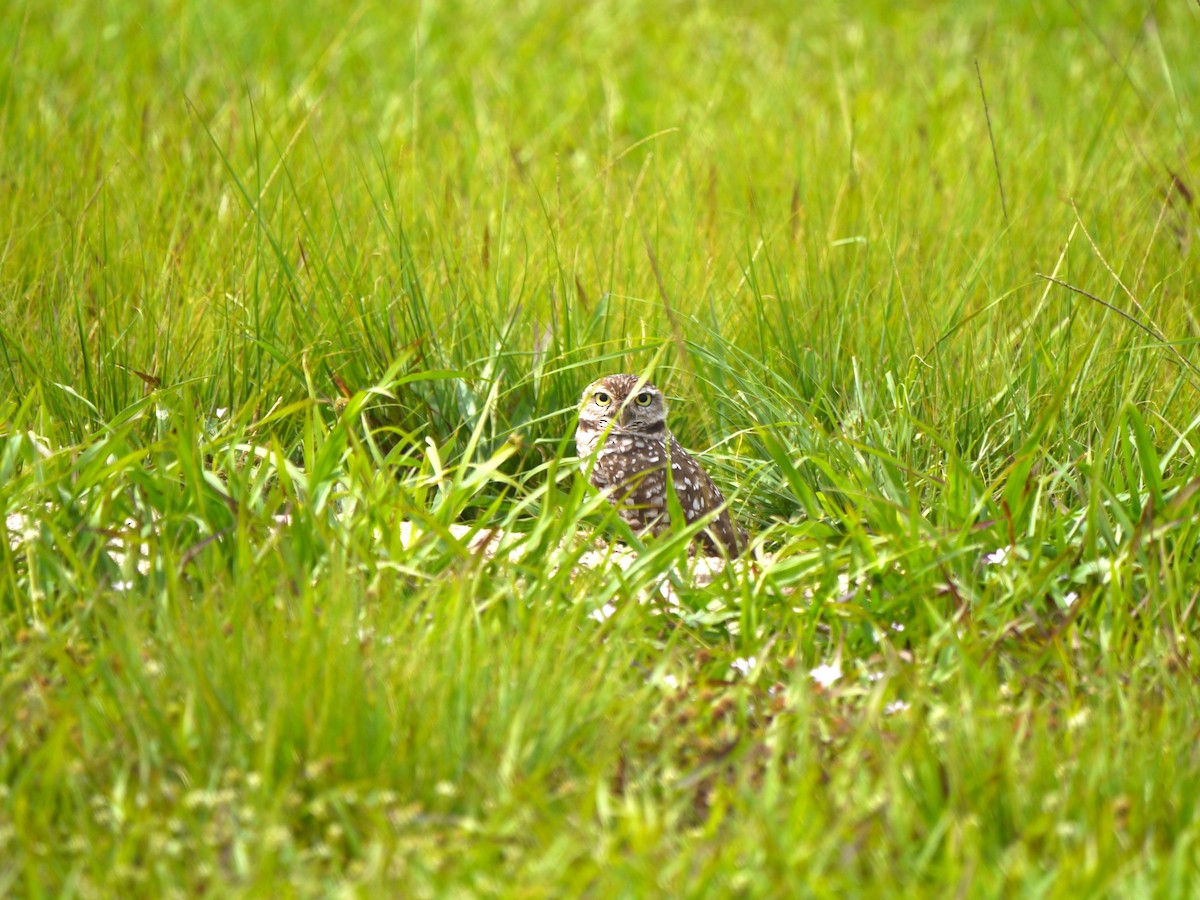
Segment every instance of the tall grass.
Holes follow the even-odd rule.
[[[0,542],[0,889],[9,894],[318,893],[598,895],[923,893],[1189,896],[1196,887],[1198,505],[1196,320],[1198,15],[1189,4],[895,4],[450,3],[401,8],[317,0],[297,8],[196,3],[11,5],[0,15],[0,496],[8,539]],[[701,456],[755,536],[754,562],[713,573],[688,554],[688,534],[641,542],[580,479],[571,436],[581,386],[610,371],[646,371],[669,393],[674,431]]]

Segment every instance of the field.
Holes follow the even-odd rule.
[[[1186,2],[696,3],[667,0],[234,3],[21,1],[0,5],[0,598],[0,894],[20,896],[877,896],[1195,896],[1200,889],[1200,368],[1200,67],[1200,5]],[[649,375],[671,398],[671,427],[713,475],[754,537],[752,559],[727,566],[689,555],[689,531],[643,542],[581,478],[573,437],[580,392],[594,377],[619,370]]]

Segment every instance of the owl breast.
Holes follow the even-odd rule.
[[[663,505],[662,501],[667,453],[665,442],[661,440],[628,434],[610,434],[602,449],[598,450],[596,463],[592,476],[592,483],[600,489],[615,488],[622,498],[634,502],[641,498],[660,497],[659,507]]]
[[[591,474],[591,483],[599,489],[606,491],[624,521],[637,531],[656,535],[670,529],[671,521],[667,506],[667,466],[671,471],[671,481],[685,521],[689,524],[724,504],[724,497],[698,463],[671,437],[665,440],[644,436],[612,433],[596,455],[596,462]],[[711,527],[712,535],[706,532],[699,539],[712,552],[717,552],[712,536],[730,552],[737,552],[745,533],[732,524],[727,511],[722,511]]]

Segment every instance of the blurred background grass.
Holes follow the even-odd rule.
[[[1163,330],[1179,341],[1192,337],[1187,254],[1194,233],[1192,73],[1173,64],[1187,48],[1196,13],[1185,5],[1108,4],[1095,10],[1052,4],[934,4],[906,11],[865,3],[852,16],[835,4],[431,4],[393,9],[314,3],[295,9],[183,4],[12,5],[5,14],[4,132],[4,382],[22,392],[38,377],[72,385],[109,417],[144,393],[140,370],[170,386],[196,378],[209,406],[239,406],[263,392],[302,393],[302,355],[329,393],[335,373],[354,390],[377,378],[403,348],[419,342],[425,365],[506,372],[513,423],[573,403],[604,353],[621,353],[607,368],[644,363],[636,349],[678,334],[701,345],[728,340],[809,395],[845,396],[854,357],[864,371],[926,369],[927,421],[970,412],[1041,355],[1050,370],[1060,355],[1111,328],[1115,363],[1142,359],[1143,338],[1109,315],[1032,277],[1053,267],[1078,217]],[[1072,241],[1059,275],[1124,301],[1085,240]],[[975,66],[986,82],[1008,208],[1006,228]],[[680,411],[713,424],[736,404],[701,388],[703,401]],[[442,397],[438,409],[413,408],[444,431],[461,417],[463,398]],[[79,435],[85,410],[60,396],[56,416]],[[549,351],[548,379],[525,390],[536,350]],[[998,417],[985,406],[968,433]],[[670,328],[667,304],[683,321]]]
[[[335,889],[557,893],[779,892],[803,879],[813,893],[889,891],[1186,894],[1195,876],[1195,605],[1196,335],[1198,7],[1184,3],[653,3],[12,3],[0,11],[0,495],[5,511],[0,830],[0,886],[28,893],[263,891],[282,878],[303,894]],[[648,550],[632,568],[577,572],[563,538],[617,533],[565,465],[578,391],[599,373],[645,368],[669,391],[677,433],[698,449],[773,557],[753,572],[694,585],[677,542]],[[459,520],[511,528],[525,561],[479,560],[444,530]],[[637,599],[666,592],[687,610],[676,625]],[[397,536],[400,521],[419,521],[434,536],[410,545]],[[831,689],[808,677],[819,663],[844,672]],[[1044,280],[1051,273],[1140,320]]]

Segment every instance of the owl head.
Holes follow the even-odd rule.
[[[580,428],[599,432],[611,426],[612,430],[657,436],[662,436],[666,429],[666,404],[661,391],[637,375],[619,374],[604,377],[592,383],[584,392],[580,414]]]

